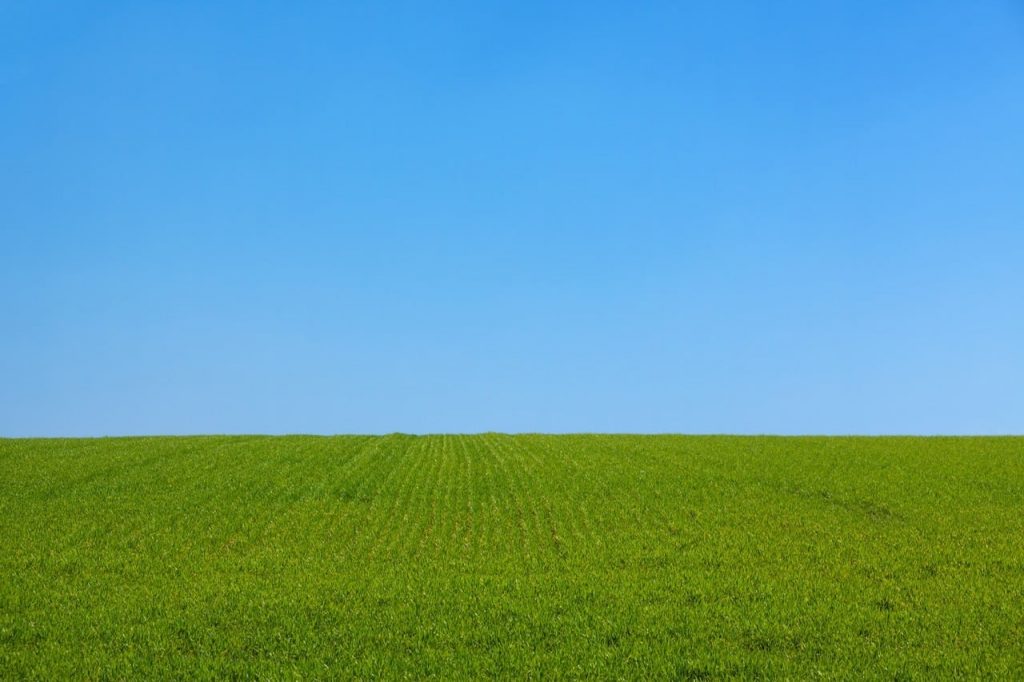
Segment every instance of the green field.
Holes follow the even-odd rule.
[[[0,678],[176,678],[475,677],[712,679],[721,677],[929,679],[951,677],[1024,679],[1024,438],[799,438],[489,434],[472,436],[119,438],[115,439],[0,439]]]

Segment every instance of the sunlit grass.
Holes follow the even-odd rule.
[[[1024,677],[1024,438],[791,438],[487,434],[475,436],[125,438],[86,440],[0,440],[0,678],[391,677],[752,677]]]

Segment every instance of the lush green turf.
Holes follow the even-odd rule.
[[[1024,680],[1024,438],[788,438],[487,435],[473,436],[132,438],[87,440],[0,440],[0,678],[265,677],[624,677],[707,678],[737,676],[874,678],[980,676]]]

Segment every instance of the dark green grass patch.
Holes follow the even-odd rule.
[[[109,678],[560,677],[707,679],[734,677],[925,679],[956,677],[1024,678],[1024,438],[782,438],[488,434],[475,436],[125,438],[68,440],[0,440],[0,678]]]

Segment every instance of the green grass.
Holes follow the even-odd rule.
[[[762,677],[880,679],[970,677],[1024,679],[1024,438],[798,438],[488,435],[476,436],[234,437],[0,440],[0,678],[250,678],[397,677],[674,678]]]

